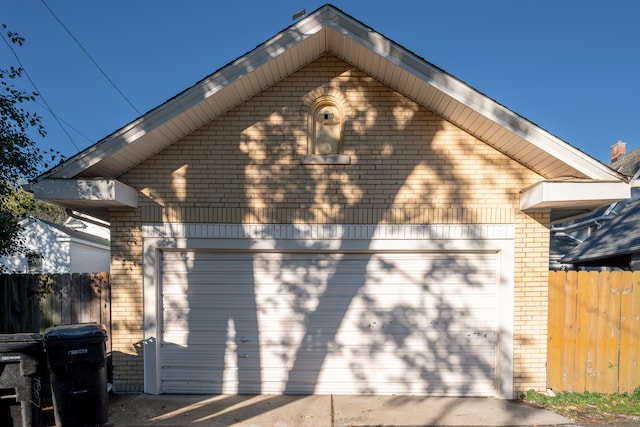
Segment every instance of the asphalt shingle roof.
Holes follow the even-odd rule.
[[[610,257],[628,254],[636,252],[640,252],[640,198],[630,202],[624,210],[592,235],[591,237],[576,247],[563,258],[561,262],[572,263],[587,262]]]
[[[639,148],[618,157],[609,163],[608,166],[615,170],[628,176],[634,176],[637,171],[640,170],[640,148]]]

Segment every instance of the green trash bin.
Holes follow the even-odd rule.
[[[60,325],[45,330],[43,337],[43,343],[50,374],[50,378],[56,424],[62,427],[73,427],[98,426],[106,423],[108,419],[108,402],[106,356],[106,348],[107,332],[103,325],[91,324]]]
[[[41,427],[42,417],[42,388],[44,368],[44,357],[42,343],[42,337],[38,334],[28,333],[0,334],[0,425],[7,426]]]

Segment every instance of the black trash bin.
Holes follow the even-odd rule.
[[[98,426],[106,423],[108,419],[108,404],[106,354],[106,347],[107,333],[104,326],[95,324],[60,325],[46,330],[43,337],[44,348],[49,368],[55,418],[57,426],[64,427]]]
[[[0,335],[0,426],[41,426],[42,418],[42,392],[44,365],[44,358],[42,342],[42,338],[39,334],[28,333],[6,334]]]

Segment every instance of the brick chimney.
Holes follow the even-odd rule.
[[[610,147],[610,160],[613,161],[617,159],[617,158],[626,154],[626,142],[620,140]]]

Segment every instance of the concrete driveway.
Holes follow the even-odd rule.
[[[263,395],[250,396],[244,395],[222,395],[210,396],[188,395],[121,395],[111,395],[109,425],[118,427],[145,426],[226,426],[247,427],[252,426],[293,427],[382,426],[525,426],[574,425],[571,420],[546,410],[533,407],[521,402],[482,398],[414,397],[404,396],[362,396],[322,395],[299,396]]]

